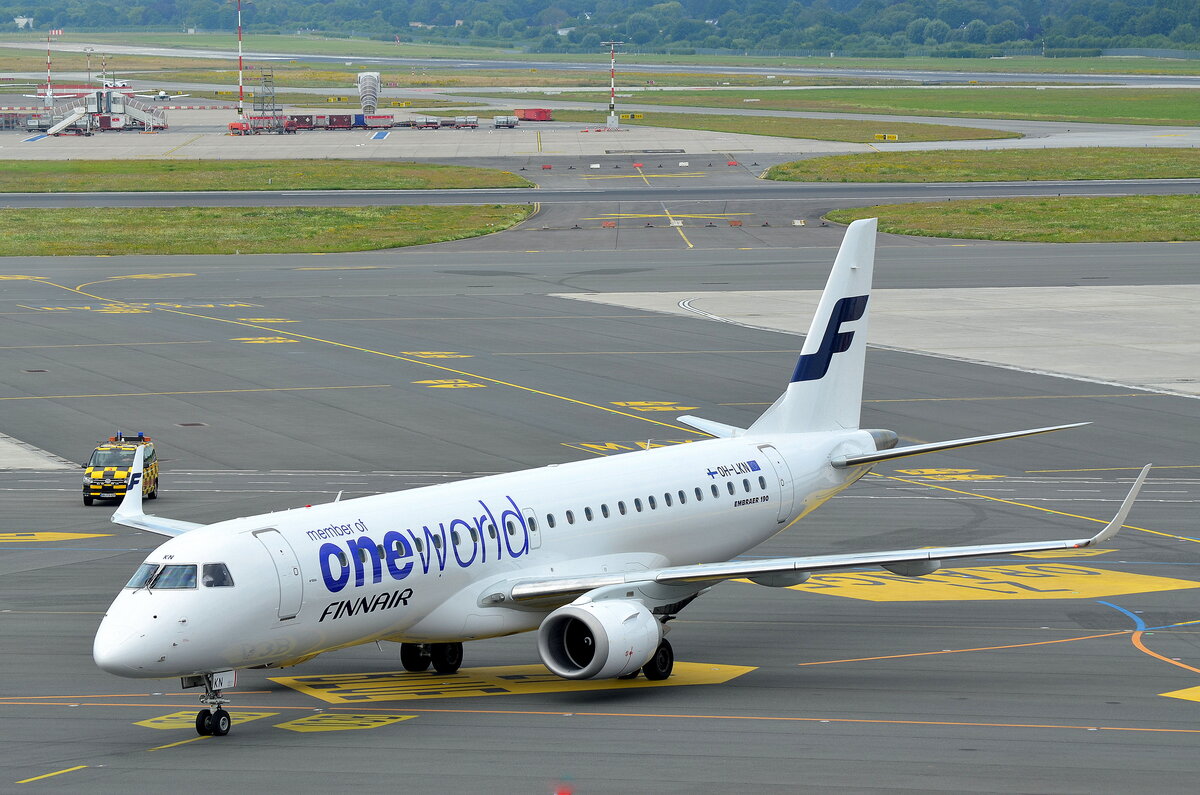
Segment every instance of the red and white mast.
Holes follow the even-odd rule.
[[[624,42],[616,41],[610,41],[601,43],[610,47],[610,97],[609,114],[607,122],[608,129],[617,129],[619,125],[619,120],[616,112],[615,99],[615,65],[616,47],[623,46]]]

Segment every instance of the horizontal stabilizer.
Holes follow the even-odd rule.
[[[831,461],[832,466],[839,468],[852,467],[928,453],[965,447],[1010,439],[1019,438],[1089,425],[1089,421],[1071,424],[1019,431],[909,446],[859,455],[838,457]]]
[[[205,525],[179,520],[170,519],[144,514],[142,507],[142,484],[144,461],[144,446],[139,445],[135,453],[125,496],[111,518],[112,523],[167,536],[176,536]]]
[[[729,438],[741,436],[745,434],[746,429],[690,415],[684,415],[676,418],[677,421],[718,438]]]

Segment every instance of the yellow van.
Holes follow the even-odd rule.
[[[135,453],[138,447],[144,447],[142,489],[143,499],[153,499],[157,497],[159,478],[159,466],[152,439],[140,431],[136,436],[119,432],[113,437],[96,447],[84,467],[83,504],[90,507],[95,499],[121,499],[125,495]]]

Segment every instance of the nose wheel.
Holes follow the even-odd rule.
[[[195,727],[198,734],[202,736],[224,736],[229,733],[231,726],[231,716],[222,706],[230,701],[222,696],[222,691],[214,688],[212,674],[203,674],[205,693],[199,697],[200,702],[215,709],[203,708],[196,714]]]

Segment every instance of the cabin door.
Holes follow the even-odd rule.
[[[279,589],[278,618],[282,621],[294,618],[301,609],[303,594],[303,583],[299,563],[292,547],[277,530],[273,529],[258,530],[253,534],[264,546],[270,555],[277,573]]]
[[[774,473],[778,497],[778,507],[777,522],[782,523],[786,522],[793,512],[794,496],[794,489],[790,470],[785,461],[777,449],[771,445],[764,444],[758,446],[768,460]]]

